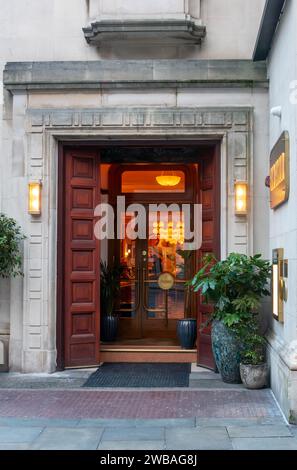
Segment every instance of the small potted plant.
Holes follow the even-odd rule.
[[[116,340],[118,329],[118,317],[114,313],[114,306],[120,287],[120,267],[115,264],[111,266],[104,262],[100,262],[100,294],[101,316],[101,340],[105,342],[112,342]]]
[[[186,282],[185,285],[185,292],[184,290],[185,299],[184,303],[185,309],[185,314],[183,319],[178,320],[177,325],[177,335],[182,349],[190,350],[194,348],[196,343],[197,335],[197,319],[192,317],[191,300],[191,287],[190,283]],[[189,250],[178,250],[178,254],[183,258],[185,271],[187,271],[191,258],[193,251]]]
[[[224,261],[217,261],[213,255],[208,255],[204,258],[202,267],[194,277],[192,281],[192,287],[195,292],[199,292],[204,302],[213,305],[213,312],[209,319],[212,324],[212,348],[216,364],[224,382],[231,383],[241,383],[239,366],[241,361],[241,355],[244,345],[241,332],[254,317],[260,304],[261,299],[271,294],[267,288],[267,282],[270,277],[271,269],[269,262],[262,259],[261,255],[249,256],[232,252]]]
[[[240,374],[242,382],[247,389],[259,389],[267,387],[269,366],[265,360],[265,339],[258,332],[258,325],[254,322],[245,330],[247,331],[243,334],[244,344],[244,348],[241,355]]]

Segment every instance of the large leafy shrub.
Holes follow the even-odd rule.
[[[214,310],[212,315],[212,319],[222,320],[227,327],[236,329],[237,331],[251,321],[252,317],[256,314],[262,298],[270,295],[267,285],[271,272],[271,267],[269,262],[263,259],[261,255],[249,256],[236,253],[232,253],[224,261],[217,261],[213,255],[208,255],[204,258],[202,267],[194,277],[191,282],[192,287],[195,292],[200,292],[206,303],[210,303],[214,305]]]

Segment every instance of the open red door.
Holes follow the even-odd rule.
[[[219,151],[216,149],[209,155],[201,161],[200,170],[200,203],[202,203],[202,244],[199,255],[200,260],[207,253],[213,253],[219,260],[220,252],[220,188]],[[215,364],[212,352],[211,341],[211,327],[207,326],[201,332],[201,325],[205,324],[212,310],[212,306],[203,304],[199,297],[198,314],[198,357],[197,364],[214,370]]]
[[[99,301],[100,283],[100,263],[99,242],[94,235],[94,209],[100,201],[99,158],[98,152],[86,148],[85,150],[75,149],[66,150],[64,157],[64,240],[64,313],[64,367],[90,366],[99,364],[100,334],[100,305]]]

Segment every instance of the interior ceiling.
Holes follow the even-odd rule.
[[[209,153],[210,146],[196,146],[191,147],[187,146],[161,147],[134,147],[110,147],[104,148],[100,151],[102,163],[148,163],[152,162],[181,163],[189,163],[197,161],[197,158],[201,156],[205,153]]]
[[[154,192],[165,192],[166,190],[170,192],[184,192],[185,186],[185,175],[183,171],[174,171],[170,172],[168,168],[164,171],[160,167],[160,171],[154,170],[146,170],[142,167],[141,171],[134,170],[130,171],[125,171],[122,175],[122,192],[145,192],[149,191]],[[181,178],[179,183],[173,187],[169,187],[161,186],[156,182],[156,177],[164,174],[173,174]]]

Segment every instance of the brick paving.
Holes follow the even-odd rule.
[[[21,389],[15,390],[1,389],[0,394],[0,417],[61,418],[59,419],[92,418],[123,419],[132,418],[146,419],[203,417],[208,418],[246,418],[279,417],[281,414],[269,389],[256,391],[240,390],[192,390],[186,389],[138,390],[90,390],[86,389],[66,390],[27,390]]]
[[[240,386],[234,386],[222,383],[219,376],[198,368],[191,372],[190,386],[195,388],[129,388],[83,388],[84,384],[93,371],[89,369],[59,372],[50,375],[42,374],[0,374],[0,450],[24,450],[28,449],[53,450],[89,449],[110,450],[164,450],[227,450],[238,449],[281,450],[297,450],[297,428],[287,425],[270,390],[249,391]]]

